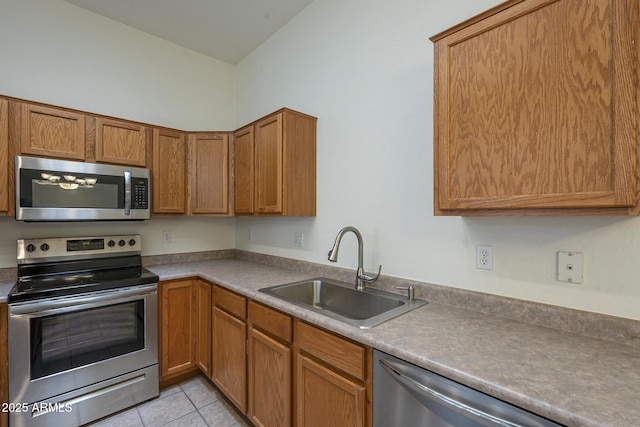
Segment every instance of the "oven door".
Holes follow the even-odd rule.
[[[153,365],[158,364],[157,327],[157,284],[152,284],[72,296],[9,304],[9,396],[11,402],[32,403]]]
[[[109,165],[16,156],[15,162],[16,206],[16,219],[27,221],[60,221],[148,219],[150,215],[149,204],[149,171],[145,169]]]

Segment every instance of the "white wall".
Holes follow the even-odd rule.
[[[381,263],[386,274],[631,318],[640,319],[640,290],[637,267],[640,250],[640,218],[433,218],[432,144],[433,50],[428,37],[494,5],[502,0],[400,0],[393,2],[378,0],[317,0],[235,68],[132,29],[59,0],[0,0],[0,94],[187,130],[234,129],[284,105],[318,117],[318,210],[316,218],[156,218],[142,223],[26,224],[0,217],[0,268],[15,266],[15,240],[19,238],[131,232],[142,232],[145,255],[229,248],[233,247],[323,263],[339,228],[351,224],[364,233],[366,269],[373,270]],[[585,283],[578,286],[554,280],[555,254],[559,249],[585,252]],[[476,244],[494,245],[494,268],[490,273],[474,269]],[[356,260],[355,238],[346,235],[338,265],[354,268]],[[293,248],[293,231],[304,232],[304,249]],[[173,243],[160,243],[163,230],[172,230]],[[247,241],[247,228],[253,228],[253,241]]]
[[[318,209],[316,218],[237,218],[236,223],[236,247],[243,249],[323,263],[339,229],[347,224],[357,226],[365,237],[365,268],[371,272],[381,263],[385,274],[630,318],[640,319],[640,291],[638,263],[640,256],[640,218],[516,218],[450,218],[433,216],[432,164],[433,120],[433,49],[428,37],[495,5],[502,0],[400,0],[392,2],[384,0],[317,0],[237,66],[237,128],[284,105],[318,117],[317,199]],[[556,251],[584,251],[584,283],[579,285],[555,281]],[[494,271],[475,269],[475,246],[481,243],[494,246]],[[338,265],[354,268],[356,264],[355,238],[346,235]],[[293,232],[304,232],[304,249],[296,249],[293,244]],[[253,240],[247,241],[247,229],[252,228]]]
[[[232,130],[234,123],[235,67],[139,31],[60,0],[0,0],[0,94],[185,130]]]
[[[235,124],[234,113],[235,91],[235,67],[154,37],[60,0],[0,0],[0,94],[40,102],[190,131],[205,130],[231,130]],[[17,238],[60,236],[83,236],[99,234],[139,233],[143,235],[143,254],[148,255],[234,248],[234,218],[156,218],[150,221],[127,223],[55,224],[21,224],[10,218],[0,218],[0,268],[15,266]],[[164,230],[172,231],[172,243],[163,245],[161,237]]]

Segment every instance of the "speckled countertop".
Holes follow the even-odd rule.
[[[198,276],[302,319],[403,359],[481,391],[569,426],[640,426],[640,348],[558,330],[434,302],[368,330],[362,330],[259,292],[260,288],[318,276],[239,259],[222,259],[147,266],[163,280]],[[15,280],[0,278],[0,302],[4,300]]]
[[[311,275],[235,259],[224,259],[147,267],[164,280],[195,276],[217,283],[241,294],[370,346],[386,352],[511,403],[570,426],[640,426],[640,349],[632,347],[445,305],[432,303],[369,330],[361,330],[259,292],[259,288],[306,279]]]

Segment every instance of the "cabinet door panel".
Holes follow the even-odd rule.
[[[638,32],[638,2],[606,0],[564,0],[519,3],[499,13],[491,15],[436,42],[436,209],[498,209],[630,207],[636,204],[637,99],[628,95],[630,87],[636,87],[635,54],[631,47]]]
[[[9,209],[9,171],[8,129],[8,101],[4,99],[0,99],[0,215],[7,214]]]
[[[211,376],[211,346],[212,300],[212,294],[211,285],[199,279],[196,283],[196,297],[197,301],[196,308],[197,328],[196,351],[196,363],[200,370],[208,376]]]
[[[100,118],[96,118],[96,160],[100,162],[146,167],[147,142],[147,127],[130,123]]]
[[[214,311],[213,332],[213,381],[225,394],[244,414],[247,410],[246,399],[246,387],[247,383],[246,372],[246,323],[215,307]]]
[[[250,214],[254,212],[254,130],[253,125],[235,132],[234,137],[234,212],[238,214]]]
[[[161,318],[161,351],[160,364],[161,378],[184,372],[196,366],[195,362],[196,312],[195,288],[191,279],[186,281],[166,282],[160,284]]]
[[[282,151],[283,147],[282,142],[282,114],[278,114],[256,123],[255,157],[256,209],[257,213],[282,213],[282,178],[283,174],[282,161],[283,155]]]
[[[297,426],[302,427],[349,426],[365,426],[366,392],[365,388],[343,377],[303,355],[297,355]]]
[[[186,145],[183,133],[158,129],[154,129],[153,154],[153,186],[154,190],[153,199],[154,213],[184,214],[186,203]]]
[[[191,157],[190,166],[191,185],[190,189],[191,201],[191,213],[198,214],[227,214],[229,210],[229,143],[227,135],[190,135],[190,142]]]
[[[85,160],[85,118],[83,114],[28,104],[22,104],[21,113],[21,150],[22,154],[80,160]]]
[[[286,427],[291,425],[291,349],[269,337],[256,329],[251,328],[249,346],[249,417],[256,425],[268,427]]]

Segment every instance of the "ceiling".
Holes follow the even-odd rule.
[[[314,0],[117,0],[65,0],[65,1],[189,49],[231,64],[235,65],[271,36],[309,4]]]

